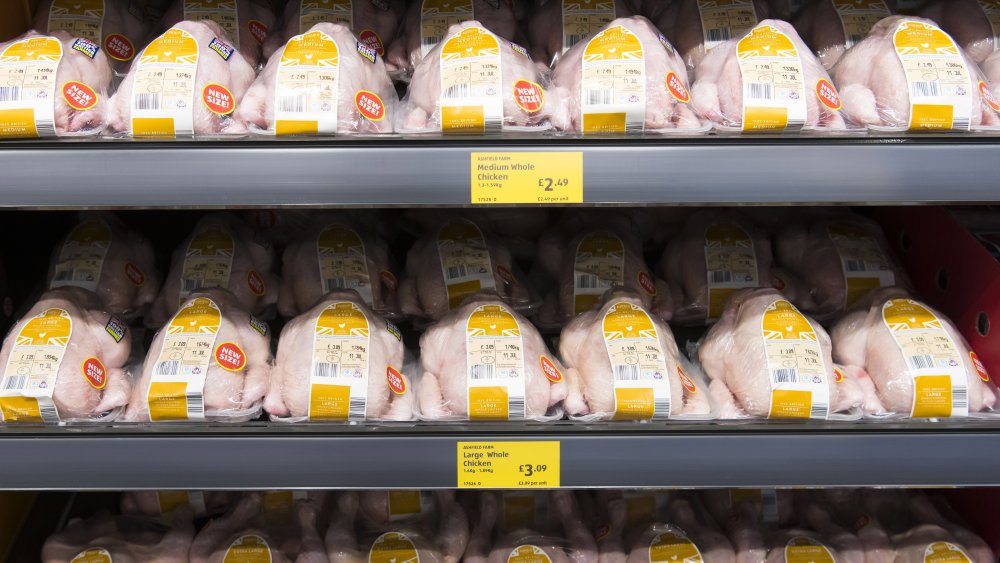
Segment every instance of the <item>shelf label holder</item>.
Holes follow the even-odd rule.
[[[471,152],[471,203],[488,205],[495,204],[558,204],[583,203],[583,152],[561,152],[539,151],[535,152]]]
[[[544,489],[560,487],[561,470],[560,465],[560,441],[498,441],[496,442],[457,442],[457,488],[462,489]]]

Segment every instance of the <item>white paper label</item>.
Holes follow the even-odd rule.
[[[604,315],[602,327],[605,347],[611,364],[616,406],[614,416],[615,420],[666,419],[670,416],[672,400],[669,383],[669,375],[664,352],[661,348],[656,328],[650,316],[641,308],[630,303],[618,302],[611,306]]]
[[[815,328],[791,303],[783,299],[775,299],[766,309],[761,321],[761,328],[767,362],[771,392],[769,418],[805,418],[826,419],[829,413],[830,398],[827,377],[827,367]]]
[[[562,46],[564,52],[579,42],[588,39],[594,34],[615,19],[615,0],[562,0],[562,21],[563,39]]]
[[[310,384],[309,420],[364,420],[366,414],[370,351],[370,325],[367,317],[356,304],[344,300],[329,304],[316,320]]]
[[[447,133],[466,134],[500,133],[503,125],[503,94],[501,60],[498,40],[493,34],[481,27],[470,27],[463,30],[446,41],[441,51],[441,94],[440,101],[442,130]]]
[[[64,31],[74,37],[82,37],[99,44],[103,42],[102,26],[105,15],[105,0],[53,0],[49,10],[47,32]]]
[[[703,32],[703,39],[706,53],[719,44],[741,35],[755,26],[758,22],[753,0],[697,0],[697,4]]]
[[[166,332],[160,352],[154,365],[147,397],[151,421],[184,420],[199,420],[205,418],[205,409],[203,393],[207,372],[214,360],[215,345],[221,322],[221,312],[217,304],[209,298],[199,297],[185,304],[164,329]]]
[[[66,310],[52,307],[31,318],[22,326],[17,334],[0,382],[0,418],[8,422],[41,422],[53,424],[61,422],[52,398],[67,346],[72,336],[73,325],[72,318]]]
[[[287,43],[280,59],[275,89],[275,127],[277,135],[304,134],[336,134],[338,123],[338,92],[340,80],[340,66],[338,45],[331,37],[320,31],[312,31],[293,38]]]
[[[195,100],[195,77],[199,56],[199,46],[191,34],[178,28],[171,28],[145,48],[140,55],[135,73],[131,104],[132,131],[134,136],[145,137],[191,137],[194,132],[193,112]]]
[[[578,314],[592,309],[599,301],[601,296],[610,288],[624,286],[624,246],[620,238],[607,231],[599,231],[583,237],[577,246],[574,259],[574,314]]]
[[[893,36],[894,46],[905,73],[909,93],[910,111],[909,130],[970,130],[973,105],[971,75],[953,39],[934,25],[915,21],[905,20],[899,23]]]
[[[518,322],[506,307],[499,305],[483,305],[476,308],[467,321],[467,370],[469,419],[494,420],[521,419],[525,418],[525,381],[526,373],[524,359],[525,351]]]
[[[846,287],[844,307],[852,305],[868,291],[882,287],[889,287],[895,285],[895,275],[888,259],[882,251],[877,240],[862,226],[846,222],[830,223],[827,229],[828,235],[834,244],[840,258]]]
[[[712,319],[720,317],[726,302],[735,291],[742,288],[759,287],[758,269],[753,239],[742,227],[735,223],[714,223],[706,229],[704,237],[705,243],[704,251],[707,275],[708,299],[708,317]]]
[[[325,293],[347,289],[352,289],[358,292],[366,304],[373,304],[373,296],[364,243],[359,235],[346,225],[335,224],[329,226],[320,233],[317,242],[317,252],[322,290]]]
[[[646,105],[646,84],[644,50],[641,41],[633,32],[620,24],[603,30],[587,43],[582,60],[581,108],[584,134],[622,134],[641,133],[644,128]]]
[[[738,43],[737,50],[743,86],[742,130],[746,132],[770,132],[793,131],[800,129],[805,123],[807,112],[806,92],[802,62],[797,49],[791,39],[776,28],[769,25],[762,25],[756,27]]]
[[[105,257],[112,242],[112,232],[105,222],[98,220],[89,220],[78,225],[69,235],[63,245],[56,263],[50,287],[76,286],[95,292],[103,269]]]
[[[455,220],[440,229],[437,236],[438,251],[449,301],[449,310],[459,306],[464,298],[484,290],[496,290],[496,286],[491,259],[483,235],[476,225],[466,220]]]
[[[220,287],[226,288],[229,284],[232,263],[235,247],[232,236],[226,231],[220,228],[211,228],[195,235],[189,243],[182,268],[179,301],[181,305],[191,293],[203,289]]]
[[[0,137],[22,137],[26,138],[55,136],[54,100],[56,95],[57,70],[63,55],[63,47],[60,41],[52,37],[39,36],[13,42],[0,53]]]
[[[832,0],[844,31],[845,41],[845,47],[849,49],[868,35],[875,23],[891,14],[884,0]]]

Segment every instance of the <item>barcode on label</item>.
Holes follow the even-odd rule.
[[[662,419],[669,418],[670,412],[670,402],[667,398],[662,397],[658,398],[654,398],[654,411],[653,418],[658,419]]]
[[[794,368],[783,368],[774,370],[773,375],[775,383],[798,383],[799,379],[797,375],[797,370]]]
[[[0,102],[5,102],[20,101],[21,97],[21,86],[0,86]]]
[[[819,404],[814,401],[811,405],[810,412],[810,418],[819,419],[826,419],[828,415],[828,410],[827,406],[823,404]]]
[[[525,416],[525,401],[523,397],[509,397],[508,416],[509,419],[523,419]]]
[[[313,376],[320,378],[336,378],[339,371],[339,364],[319,362],[314,365]]]
[[[729,283],[733,281],[732,272],[726,271],[710,271],[710,283]]]
[[[306,101],[304,95],[298,95],[296,96],[281,96],[278,101],[279,111],[293,113],[302,113],[306,111]]]
[[[26,375],[15,375],[13,376],[7,376],[4,380],[2,388],[4,390],[19,390],[24,388],[26,381]]]
[[[177,360],[169,360],[167,361],[158,362],[156,366],[155,372],[161,375],[178,375],[180,362]]]
[[[441,39],[441,37],[434,36],[430,37],[421,37],[421,44],[422,48],[427,49],[432,48],[437,45],[437,44]]]
[[[135,109],[140,110],[159,110],[161,106],[161,93],[137,93],[135,99]]]
[[[917,355],[908,357],[911,369],[928,369],[934,367],[933,357],[930,355]]]
[[[354,419],[364,419],[366,412],[366,399],[359,397],[351,397],[349,401],[349,418]]]
[[[865,35],[852,34],[847,36],[846,46],[848,49],[865,38]]]
[[[867,271],[866,263],[864,261],[856,260],[846,260],[846,267],[847,271],[854,272],[862,272]]]
[[[577,34],[571,34],[566,36],[566,40],[565,45],[571,47],[578,43],[586,36]]]
[[[469,371],[469,377],[473,380],[486,380],[494,378],[495,368],[494,364],[475,364],[477,365],[472,365]]]
[[[216,286],[206,286],[206,279],[182,279],[182,292],[186,292],[189,293],[203,288],[212,287]]]
[[[774,98],[773,91],[773,84],[755,83],[747,83],[747,97],[752,99],[765,100],[770,100]]]
[[[471,97],[471,91],[470,84],[466,83],[459,83],[449,86],[446,90],[444,96],[447,98],[466,98]]]
[[[912,83],[912,94],[916,96],[933,97],[940,96],[940,91],[939,84],[934,81],[916,81]]]
[[[706,34],[709,42],[718,42],[727,41],[731,38],[730,35],[730,30],[727,28],[718,28],[714,29],[708,29]]]
[[[68,281],[73,279],[74,277],[75,270],[72,269],[68,270],[57,271],[54,277],[54,281]]]
[[[603,90],[589,90],[585,91],[584,96],[585,103],[589,105],[606,105],[612,103],[612,90],[601,89]]]
[[[349,289],[356,289],[362,286],[360,280],[341,277],[339,278],[327,278],[323,280],[325,291],[328,292],[336,290]]]
[[[186,395],[189,418],[204,418],[204,401],[201,393],[190,393]]]
[[[970,120],[966,118],[962,117],[953,117],[953,129],[960,130],[968,130],[970,127]]]
[[[617,381],[638,381],[641,377],[639,367],[634,365],[613,365],[614,379]]]
[[[461,265],[447,267],[447,277],[449,280],[459,278],[466,277],[468,274],[467,267],[463,264],[459,264]]]
[[[600,285],[600,281],[598,276],[589,274],[577,274],[577,287],[583,289],[597,289]]]
[[[952,388],[952,406],[953,412],[966,411],[968,408],[968,395],[966,387]]]
[[[36,132],[39,137],[51,137],[56,135],[55,126],[54,121],[46,120],[42,120],[37,122],[36,123]]]

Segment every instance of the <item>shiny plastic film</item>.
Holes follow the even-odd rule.
[[[149,561],[158,559],[172,561],[182,561],[187,559],[195,532],[190,509],[185,508],[177,511],[169,524],[155,518],[132,516],[115,516],[104,510],[86,519],[74,518],[65,528],[49,537],[45,542],[41,554],[41,561],[47,563],[59,561]]]
[[[121,514],[129,516],[140,516],[161,518],[164,522],[170,522],[178,512],[188,511],[196,518],[220,515],[228,510],[238,498],[237,493],[222,491],[185,491],[128,491],[122,493],[120,505]]]
[[[565,53],[581,41],[587,41],[603,28],[617,18],[627,18],[638,14],[631,0],[540,0],[525,25],[534,60],[542,65],[555,66]]]
[[[263,46],[263,57],[268,59],[284,44],[293,37],[307,32],[311,28],[320,23],[338,23],[347,26],[362,42],[373,50],[380,57],[385,56],[388,47],[395,39],[406,5],[405,0],[290,0],[285,5],[280,22],[268,36]]]
[[[39,3],[35,12],[34,29],[41,33],[65,32],[74,37],[86,39],[98,45],[103,50],[116,74],[124,74],[148,35],[149,26],[142,13],[133,8],[131,0],[46,0]]]
[[[174,0],[164,15],[162,21],[163,27],[168,27],[184,21],[199,21],[208,22],[221,28],[222,33],[231,40],[234,47],[251,66],[256,69],[262,61],[262,46],[274,25],[275,17],[269,3],[258,0]]]

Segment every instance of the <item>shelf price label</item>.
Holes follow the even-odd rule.
[[[529,442],[458,442],[457,447],[457,466],[458,488],[505,489],[521,489],[556,488],[560,486],[560,443],[556,441],[531,441]]]
[[[471,157],[471,204],[559,204],[583,202],[583,152],[472,152]]]

